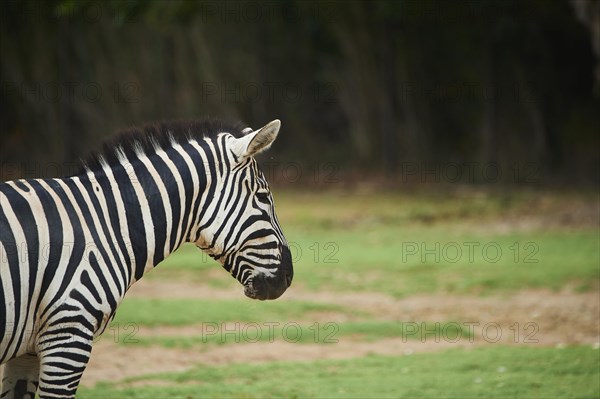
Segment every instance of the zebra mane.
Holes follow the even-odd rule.
[[[88,170],[98,170],[104,165],[114,165],[119,164],[119,159],[124,156],[130,159],[138,157],[140,152],[149,155],[161,149],[166,149],[172,147],[174,143],[183,144],[195,139],[212,138],[223,132],[227,132],[237,137],[243,136],[246,132],[247,127],[240,122],[232,122],[211,118],[192,120],[158,121],[139,127],[132,127],[118,131],[115,135],[104,141],[99,150],[92,153],[84,159],[78,174],[84,173]]]

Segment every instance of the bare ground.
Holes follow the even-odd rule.
[[[427,295],[398,299],[376,293],[315,293],[293,290],[285,294],[286,299],[309,301],[342,305],[370,314],[369,320],[388,320],[402,322],[440,322],[457,322],[474,331],[474,338],[462,337],[415,333],[412,340],[399,337],[367,342],[359,337],[340,336],[337,343],[317,344],[296,343],[281,341],[202,346],[186,349],[115,344],[108,339],[95,343],[92,358],[81,383],[88,386],[100,381],[115,381],[151,373],[183,371],[198,364],[217,365],[237,363],[256,363],[274,361],[311,361],[319,359],[346,359],[370,354],[403,355],[458,347],[465,348],[496,344],[561,347],[572,344],[587,344],[597,349],[600,345],[600,292],[577,293],[569,291],[527,290],[505,296],[483,297],[473,296]],[[216,289],[183,282],[170,282],[146,281],[133,287],[128,297],[179,298],[238,298],[241,294],[239,289]],[[199,336],[201,329],[199,325],[180,327],[139,328],[139,337],[180,336]],[[354,319],[346,313],[324,312],[302,322],[341,322]]]

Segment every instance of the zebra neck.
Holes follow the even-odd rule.
[[[111,238],[123,256],[124,263],[130,270],[129,285],[140,279],[144,273],[152,269],[173,252],[184,242],[188,240],[191,226],[194,222],[192,209],[198,201],[201,187],[206,179],[201,179],[195,163],[185,162],[173,155],[165,153],[141,157],[129,163],[105,168],[99,172],[88,172],[87,179],[89,189],[98,200],[99,206],[97,212],[102,211],[109,234],[104,234]]]

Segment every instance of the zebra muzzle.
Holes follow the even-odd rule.
[[[261,273],[255,274],[248,282],[245,286],[245,295],[252,299],[265,300],[270,300],[279,298],[287,289],[290,286],[293,279],[293,269],[290,252],[288,248],[284,247],[282,251],[282,260],[275,274],[269,275]]]

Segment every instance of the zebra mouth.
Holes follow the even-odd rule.
[[[253,283],[252,279],[248,281],[244,287],[244,293],[248,298],[260,300],[264,300],[268,299],[268,296],[265,291],[261,293],[255,286]]]
[[[252,299],[263,300],[271,300],[279,298],[284,293],[291,283],[292,276],[281,273],[273,277],[267,277],[261,274],[256,275],[249,279],[244,286],[244,292],[246,296]]]
[[[252,299],[257,299],[257,293],[251,283],[248,283],[248,284],[244,286],[244,294],[248,297]]]

